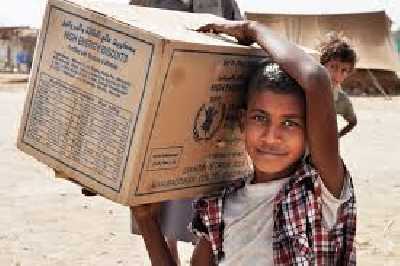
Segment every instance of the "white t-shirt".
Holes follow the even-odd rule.
[[[223,249],[225,253],[225,259],[220,262],[220,265],[250,265],[254,266],[258,265],[263,266],[273,265],[273,251],[272,244],[273,222],[273,200],[282,187],[289,180],[287,178],[266,183],[248,184],[242,189],[226,198],[225,202],[223,218],[225,222]],[[336,199],[328,190],[319,177],[316,182],[321,182],[322,216],[322,221],[327,228],[331,228],[335,223],[339,206],[351,197],[349,189],[348,180],[345,180],[340,199]]]

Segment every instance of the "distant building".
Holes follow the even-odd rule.
[[[394,31],[393,30],[392,35],[395,47],[398,54],[400,57],[400,29],[396,31]]]
[[[38,34],[38,30],[32,29],[28,27],[0,27],[0,71],[7,72],[29,72],[30,68],[32,64],[32,60]]]

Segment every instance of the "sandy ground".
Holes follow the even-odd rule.
[[[44,165],[17,150],[15,145],[18,126],[25,96],[24,84],[0,85],[0,253],[0,265],[94,265],[98,266],[127,265],[149,265],[146,251],[140,237],[129,234],[129,209],[100,197],[87,198],[81,195],[79,187],[66,181],[55,179],[52,171]],[[400,98],[393,98],[390,102],[380,98],[353,98],[354,105],[359,117],[359,127],[342,141],[342,154],[353,176],[358,200],[359,221],[357,241],[359,265],[399,265],[400,257],[400,131]],[[183,265],[188,265],[192,249],[191,245],[179,244]]]

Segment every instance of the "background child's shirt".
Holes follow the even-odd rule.
[[[334,102],[335,106],[336,114],[341,115],[344,119],[349,120],[353,120],[356,116],[352,104],[349,97],[348,96],[342,89],[343,88],[338,88],[334,90]]]
[[[225,200],[223,218],[225,223],[223,247],[225,254],[225,259],[220,262],[220,265],[273,265],[273,258],[272,237],[274,221],[273,216],[274,199],[285,183],[289,181],[287,178],[266,183],[252,184],[247,184],[244,188],[239,190],[235,193],[228,195]],[[342,192],[340,199],[336,199],[326,188],[319,177],[316,181],[321,183],[322,219],[324,226],[330,229],[336,222],[337,211],[341,204],[350,198],[348,186],[348,180],[346,180]]]
[[[190,199],[183,199],[181,200],[173,200],[162,202],[160,205],[158,221],[162,234],[166,237],[171,240],[177,240],[187,242],[193,242],[193,235],[188,228],[189,225],[193,218],[193,210],[192,205],[193,201]],[[136,235],[140,235],[141,233],[134,217],[133,213],[131,208],[131,233]]]

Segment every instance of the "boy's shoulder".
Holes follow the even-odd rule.
[[[249,184],[251,184],[254,177],[253,175],[249,175],[244,177],[234,180],[226,184],[223,188],[197,200],[194,205],[195,211],[202,215],[209,215],[210,210],[219,212],[222,211],[223,206],[226,200],[228,200],[235,196],[237,192],[241,191],[244,188]],[[293,189],[293,185],[302,182],[305,180],[313,182],[318,178],[319,174],[315,167],[312,165],[311,160],[308,158],[302,161],[293,173],[289,176],[285,178],[282,189],[278,190],[278,192],[284,192],[286,187],[286,191]]]
[[[326,219],[329,215],[323,210],[333,210],[332,206],[324,209],[324,205],[328,203],[324,197],[323,184],[318,172],[311,164],[305,165],[300,179],[289,181],[277,199],[275,213],[275,222],[276,230],[273,231],[273,237],[276,241],[276,245],[274,245],[274,254],[277,254],[275,262],[279,265],[287,265],[299,258],[297,248],[306,250],[310,250],[309,254],[314,254],[313,260],[315,265],[352,265],[355,259],[354,246],[354,242],[356,223],[356,209],[354,192],[350,174],[346,169],[346,179],[348,183],[348,196],[336,206],[336,216],[328,224]],[[298,241],[298,238],[302,240],[298,247],[294,246],[288,249],[287,245],[287,241]],[[311,224],[311,230],[308,229]],[[308,243],[312,243],[311,247]]]
[[[286,197],[288,193],[295,193],[299,190],[311,191],[313,193],[317,192],[314,190],[321,190],[317,187],[319,187],[323,181],[322,180],[320,173],[313,163],[310,154],[301,163],[289,178],[288,182],[284,185],[280,192],[281,195],[276,197],[279,202],[279,198]],[[344,162],[342,161],[344,168],[345,172],[344,176],[345,180],[349,180],[350,184],[352,181],[351,175],[346,166]]]
[[[345,92],[343,88],[341,88],[338,92],[338,101],[350,101],[349,95]]]

